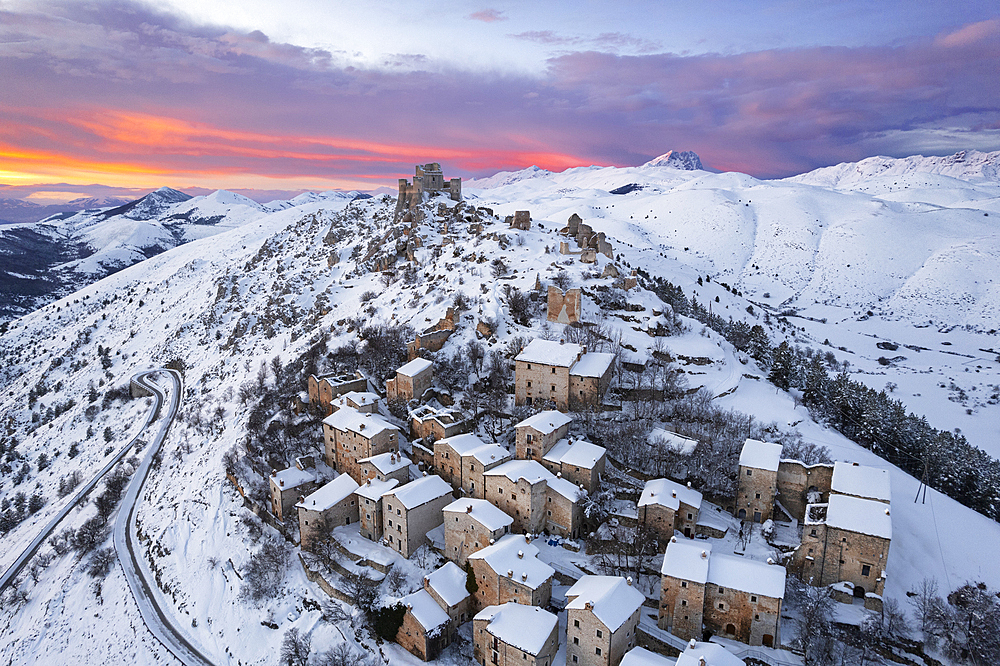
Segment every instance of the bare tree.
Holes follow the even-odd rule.
[[[285,632],[280,651],[280,663],[284,666],[308,666],[308,659],[311,648],[311,638],[309,634],[301,634],[298,629],[293,627],[289,629]]]

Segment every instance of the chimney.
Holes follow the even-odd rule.
[[[513,571],[512,569],[508,569],[507,575],[510,579],[511,578],[513,577]]]
[[[692,648],[692,649],[696,647],[696,640],[693,638],[689,641],[688,646],[688,647]]]
[[[522,582],[526,582],[527,578],[527,573],[525,572],[523,572],[521,576]]]
[[[518,559],[523,559],[524,555],[523,551],[519,550],[517,554]]]
[[[671,536],[670,541],[670,543],[676,543],[677,541],[677,540],[676,536]]]
[[[703,550],[701,553],[701,558],[703,559],[707,559],[708,555],[707,556],[707,551]]]
[[[526,543],[530,543],[530,536],[529,534],[525,534],[524,536],[525,540]]]
[[[473,510],[473,504],[472,506],[471,504],[467,506],[466,511],[466,512],[471,514],[471,513]]]
[[[707,664],[706,660],[704,656],[700,656],[702,657],[699,657],[699,666],[707,666]]]
[[[280,487],[284,487],[284,479],[279,479],[279,485]]]
[[[677,497],[676,491],[672,491],[671,494],[672,497],[675,498]]]
[[[585,609],[588,610],[592,611],[594,607],[594,603],[590,601],[586,601],[588,602],[585,602]]]
[[[632,577],[627,577],[626,579],[627,585],[631,586],[633,581]]]

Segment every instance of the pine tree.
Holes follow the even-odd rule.
[[[784,390],[789,390],[793,369],[793,361],[792,354],[787,342],[783,341],[778,347],[773,350],[772,357],[771,369],[767,379],[777,387]]]

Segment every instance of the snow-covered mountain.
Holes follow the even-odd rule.
[[[906,158],[872,157],[853,163],[843,163],[833,166],[820,168],[809,172],[788,178],[787,181],[844,189],[854,189],[870,185],[872,179],[907,176],[936,175],[972,182],[1000,182],[1000,151],[986,153],[974,150],[969,150],[942,157],[911,156]]]
[[[163,187],[133,201],[53,215],[36,223],[0,226],[0,254],[12,257],[0,269],[0,320],[23,314],[109,274],[184,243],[248,223],[268,213],[319,201],[346,202],[365,195],[355,192],[304,193],[288,201],[276,201],[262,205],[242,195],[222,190],[197,198],[169,187]]]
[[[116,197],[86,197],[72,200],[64,204],[51,204],[43,205],[21,199],[7,198],[0,198],[0,224],[34,222],[59,213],[74,212],[81,210],[119,206],[128,202],[128,200]]]
[[[662,166],[685,170],[705,170],[699,157],[694,151],[676,151],[672,150],[647,162],[642,166],[649,167],[657,167]]]

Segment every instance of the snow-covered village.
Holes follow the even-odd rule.
[[[376,2],[232,0],[0,0],[0,666],[1000,666],[1000,276],[1000,9],[995,1],[661,2]]]

